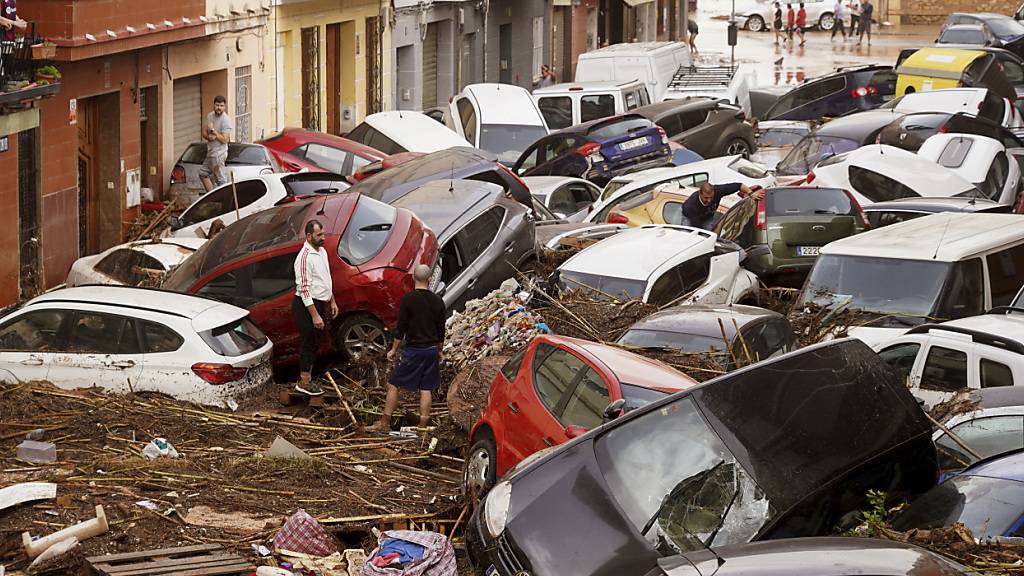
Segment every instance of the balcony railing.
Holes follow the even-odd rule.
[[[11,111],[31,106],[31,101],[56,94],[61,86],[56,78],[48,79],[37,78],[37,68],[46,62],[33,58],[33,45],[42,44],[44,39],[35,37],[34,24],[30,29],[30,33],[24,36],[18,36],[10,41],[4,31],[0,30],[0,113]]]

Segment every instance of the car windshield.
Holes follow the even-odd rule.
[[[704,420],[690,396],[685,396],[602,434],[595,442],[596,457],[610,491],[630,522],[661,555],[670,555],[702,549],[709,545],[723,545],[748,542],[772,515],[772,510],[765,495]]]
[[[893,519],[893,527],[900,532],[912,529],[933,529],[951,525],[956,522],[960,522],[970,529],[974,537],[980,540],[990,537],[1006,535],[1024,513],[1024,483],[1011,480],[980,476],[959,475],[929,490]],[[1020,529],[1013,536],[1024,536],[1024,529]]]
[[[742,157],[738,157],[729,164],[729,168],[749,178],[759,179],[767,177],[767,173],[762,166],[746,159]]]
[[[780,175],[805,175],[823,158],[833,156],[859,148],[860,144],[856,140],[840,137],[816,135],[809,135],[792,148],[785,158],[777,165],[776,172]]]
[[[726,347],[724,341],[721,336],[713,336],[636,328],[629,330],[619,339],[619,343],[629,346],[644,348],[660,348],[691,352],[725,351]]]
[[[365,196],[360,196],[354,211],[339,242],[338,251],[340,257],[351,265],[358,265],[366,262],[378,254],[387,242],[397,215],[397,210],[392,206]]]
[[[561,289],[566,290],[582,289],[588,292],[591,297],[603,300],[604,299],[623,298],[627,300],[636,299],[642,299],[644,295],[646,284],[644,280],[629,279],[562,270],[558,274],[558,284]]]
[[[779,146],[789,146],[797,144],[808,132],[807,130],[800,130],[788,128],[779,128],[775,129],[769,129],[761,132],[758,138],[758,147]]]
[[[990,18],[983,21],[988,25],[995,35],[1001,38],[1012,36],[1024,35],[1024,26],[1017,21],[1009,17],[1002,18]]]
[[[630,132],[653,126],[653,123],[645,118],[628,117],[600,124],[588,131],[588,136],[594,140],[606,140],[627,136]]]
[[[498,161],[507,166],[513,166],[524,150],[539,139],[548,134],[542,126],[482,124],[480,136],[480,148],[498,155]]]
[[[985,44],[986,40],[983,30],[979,27],[969,27],[971,28],[948,29],[942,32],[938,42],[944,44],[960,44],[981,45]]]

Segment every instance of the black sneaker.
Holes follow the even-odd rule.
[[[305,384],[303,384],[300,382],[295,385],[295,390],[302,393],[306,394],[310,396],[319,396],[324,394],[322,389],[317,383],[312,382]]]

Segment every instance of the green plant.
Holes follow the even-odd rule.
[[[890,530],[889,523],[895,513],[903,509],[905,503],[901,502],[893,507],[887,506],[888,495],[884,491],[872,490],[867,491],[866,498],[869,506],[868,510],[863,510],[859,513],[863,521],[860,525],[846,532],[846,535],[857,536],[876,536]]]
[[[61,78],[61,73],[55,66],[51,65],[47,65],[41,67],[36,70],[36,76],[51,76],[55,78]]]

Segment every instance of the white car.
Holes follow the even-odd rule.
[[[580,54],[575,65],[575,82],[605,81],[624,82],[638,80],[646,84],[648,93],[653,102],[661,101],[670,82],[680,68],[692,65],[694,59],[686,42],[622,42]]]
[[[101,253],[80,258],[73,263],[66,280],[66,287],[72,287],[90,284],[117,284],[134,286],[147,281],[156,281],[187,258],[207,241],[202,238],[178,238],[135,241],[115,246]]]
[[[907,380],[913,394],[924,401],[926,405],[933,406],[964,390],[1024,385],[1024,313],[997,310],[990,313],[934,324],[925,324],[911,329],[901,336],[873,346],[879,356],[892,366],[901,377]]]
[[[519,86],[495,83],[469,84],[458,94],[453,97],[444,118],[446,126],[465,139],[473,146],[497,155],[498,161],[507,166],[513,165],[527,148],[535,142],[548,134],[548,128],[540,111],[530,92]]]
[[[594,120],[625,113],[651,103],[651,98],[645,83],[634,78],[624,81],[599,81],[563,83],[535,89],[532,94],[549,130],[558,130]]]
[[[429,153],[455,147],[472,146],[469,142],[446,126],[420,112],[398,110],[372,114],[344,137],[374,148],[385,154],[390,155],[408,152]]]
[[[604,223],[612,211],[622,203],[632,199],[663,184],[675,184],[679,186],[698,186],[706,181],[713,184],[740,183],[749,186],[757,185],[765,188],[775,186],[775,178],[763,166],[745,159],[740,154],[689,163],[680,166],[655,168],[614,177],[602,190],[600,201],[596,203],[583,221],[593,223]]]
[[[965,412],[954,413],[943,422],[945,428],[954,434],[974,452],[976,456],[969,453],[942,429],[933,432],[933,440],[936,446],[941,471],[954,471],[975,463],[979,457],[988,458],[1009,452],[1024,449],[1024,387],[996,387],[962,392],[949,401],[968,408]]]
[[[169,228],[162,235],[167,238],[208,238],[212,224],[219,219],[225,226],[249,215],[271,208],[279,203],[319,194],[325,194],[341,192],[349,188],[349,184],[342,176],[326,172],[266,174],[217,188],[199,198],[179,215],[168,219]]]
[[[767,0],[756,0],[738,3],[735,8],[737,26],[755,32],[769,30],[774,18],[774,3]],[[805,0],[804,4],[807,16],[807,24],[812,27],[816,26],[822,30],[829,31],[834,27],[834,2],[830,0]],[[783,17],[783,23],[786,18],[786,3],[782,1]],[[792,2],[794,13],[799,10],[799,2]]]
[[[805,184],[829,188],[837,188],[850,191],[862,207],[877,202],[916,197],[949,197],[979,193],[974,184],[966,180],[955,172],[917,154],[889,145],[871,144],[846,153],[836,155],[820,161],[807,176]]]
[[[118,286],[92,286],[55,290],[33,299],[0,321],[0,381],[21,382],[44,380],[66,389],[95,386],[117,393],[156,392],[181,400],[210,405],[236,407],[239,401],[263,392],[273,386],[272,343],[247,317],[249,311],[213,300],[160,290]]]
[[[880,107],[904,113],[923,112],[943,112],[953,114],[961,112],[988,119],[1012,130],[1024,128],[1024,122],[1020,113],[1012,103],[985,88],[951,88],[910,93],[893,99]]]
[[[168,192],[171,198],[191,202],[206,192],[199,176],[200,169],[206,160],[207,146],[206,142],[196,142],[188,146],[176,163],[171,173]],[[225,167],[228,173],[225,177],[230,182],[232,174],[237,181],[260,175],[274,173],[282,171],[269,150],[261,144],[241,143],[229,143]]]
[[[598,298],[636,299],[656,305],[700,303],[709,304],[733,304],[757,297],[758,283],[757,276],[739,266],[745,252],[720,244],[714,233],[690,227],[666,225],[650,225],[621,231],[584,249],[562,264],[555,273],[554,280],[560,289],[583,289]]]
[[[601,189],[591,182],[580,178],[563,176],[529,176],[521,178],[529,189],[532,196],[552,212],[557,218],[566,220],[570,222],[582,222],[591,208],[598,200],[601,194]]]
[[[927,138],[919,149],[917,154],[953,171],[975,185],[987,199],[1010,206],[1015,204],[1021,181],[1021,169],[1019,163],[1011,151],[1007,150],[999,141],[985,136],[966,134],[939,133]],[[1016,149],[1019,153],[1024,154],[1024,149]]]

